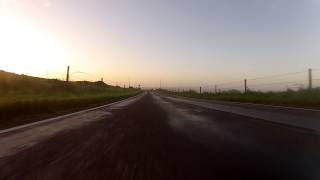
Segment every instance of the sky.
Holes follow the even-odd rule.
[[[120,85],[127,84],[136,85],[140,84],[144,87],[158,87],[161,79],[162,86],[173,87],[196,87],[222,83],[291,72],[304,71],[309,68],[320,69],[320,0],[314,0],[137,0],[0,0],[0,69],[21,74],[27,74],[36,76],[64,78],[67,65],[71,65],[71,80],[99,80],[102,76],[107,83]]]

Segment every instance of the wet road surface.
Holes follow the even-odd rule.
[[[6,156],[0,157],[0,179],[111,179],[129,179],[161,180],[168,179],[281,179],[296,179],[307,180],[320,179],[320,137],[315,133],[275,123],[269,123],[260,119],[237,114],[220,111],[178,101],[166,96],[155,93],[147,93],[134,102],[118,108],[106,109],[108,115],[99,120],[88,123],[72,129],[68,129],[47,137],[29,147]],[[0,136],[0,143],[2,138],[9,138]]]

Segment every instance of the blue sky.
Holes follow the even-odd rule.
[[[80,0],[66,0],[34,1],[22,1],[18,11],[23,11],[24,18],[34,22],[44,29],[63,41],[67,51],[73,52],[66,63],[74,64],[77,68],[100,74],[120,83],[126,82],[128,78],[149,87],[157,86],[160,78],[170,86],[195,86],[201,84],[209,84],[253,77],[305,70],[310,67],[320,68],[320,22],[320,1],[314,0],[157,0],[92,0],[88,1]]]

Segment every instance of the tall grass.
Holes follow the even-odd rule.
[[[130,88],[125,89],[123,88],[110,86],[102,82],[88,82],[84,81],[80,82],[66,82],[54,79],[49,79],[39,78],[22,75],[18,75],[11,73],[0,71],[0,129],[9,127],[20,124],[26,123],[36,118],[32,117],[48,117],[53,114],[65,111],[69,111],[99,104],[111,102],[126,98],[138,94],[141,90]]]
[[[207,92],[200,94],[194,91],[176,92],[172,92],[166,91],[169,93],[181,96],[204,99],[215,100],[227,101],[240,102],[261,103],[261,104],[284,105],[288,106],[307,107],[320,109],[320,88],[310,90],[306,89],[300,89],[296,91],[288,89],[287,91],[279,92],[275,92],[269,91],[271,92],[248,91],[247,93],[242,93],[236,90],[227,91],[219,93],[209,93]]]

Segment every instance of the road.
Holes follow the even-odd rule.
[[[310,122],[316,120],[319,112],[299,109],[288,109],[273,107],[263,107],[235,104],[223,104],[206,102],[174,97],[151,92],[114,105],[100,108],[65,117],[48,123],[15,129],[11,131],[0,133],[0,179],[93,179],[142,180],[229,179],[296,179],[307,180],[320,179],[320,138],[317,129],[317,121],[314,129],[308,122],[306,126],[294,123],[290,125],[290,117],[295,121],[304,117]]]

